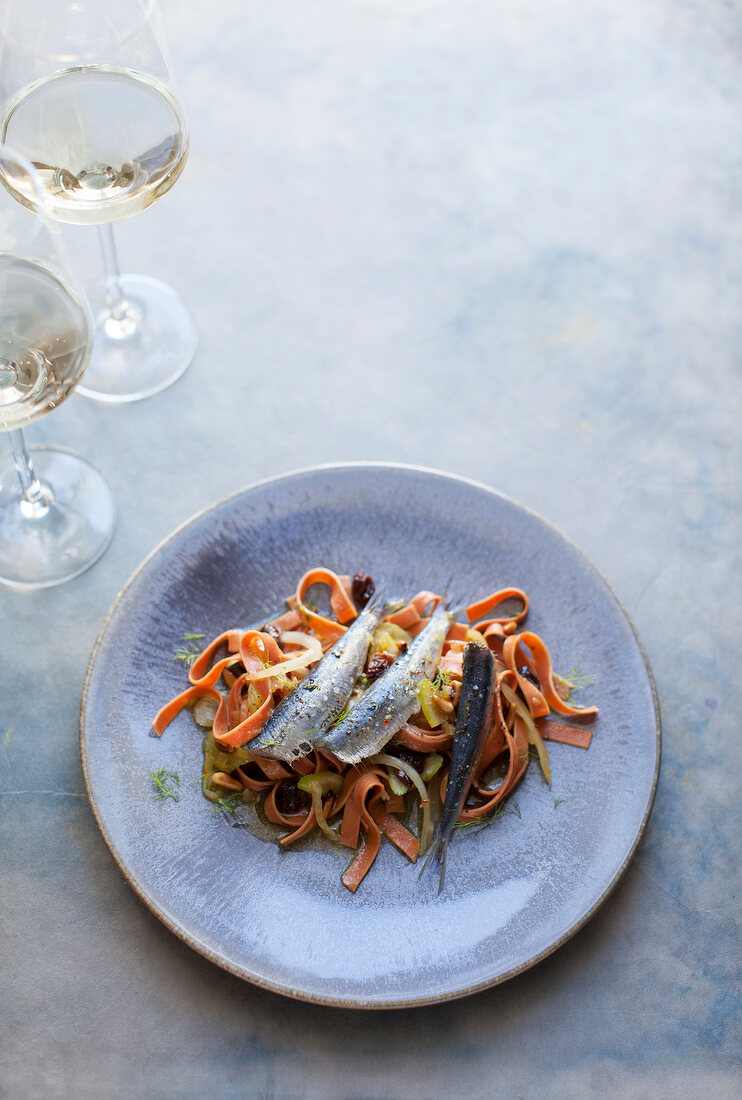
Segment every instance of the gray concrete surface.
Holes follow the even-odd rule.
[[[130,408],[110,409],[75,398],[29,431],[30,441],[69,445],[95,459],[111,484],[121,513],[114,543],[93,571],[65,587],[29,596],[0,590],[1,970],[0,1096],[14,1098],[245,1097],[367,1100],[466,1097],[573,1100],[737,1096],[740,1082],[739,901],[740,440],[742,325],[742,11],[737,0],[458,0],[313,0],[164,2],[164,16],[194,139],[190,164],[170,196],[117,232],[124,267],[171,281],[191,304],[202,340],[195,364],[171,391]],[[433,1008],[373,1015],[315,1008],[257,990],[212,967],[162,927],[126,886],[98,833],[84,793],[77,744],[77,711],[86,662],[105,612],[132,569],[172,528],[204,505],[254,480],[303,465],[354,459],[409,460],[475,477],[526,503],[580,544],[616,588],[641,634],[655,671],[664,721],[663,767],[653,816],[634,862],[610,901],[575,939],[527,974],[475,998]],[[71,230],[82,263],[95,267],[93,231]]]

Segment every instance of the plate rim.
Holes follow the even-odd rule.
[[[101,624],[87,665],[81,696],[79,718],[79,749],[87,799],[97,826],[109,851],[125,880],[139,898],[166,928],[199,954],[225,971],[255,986],[304,1003],[355,1010],[389,1010],[422,1007],[454,1001],[497,986],[536,966],[576,935],[599,910],[616,887],[634,856],[645,831],[654,803],[660,774],[662,739],[661,714],[655,681],[646,651],[632,619],[612,586],[585,551],[553,524],[527,505],[478,480],[432,467],[411,463],[358,460],[354,461],[326,463],[297,468],[250,483],[200,509],[178,525],[148,553],[130,575],[113,600]],[[211,512],[254,490],[309,474],[355,470],[373,471],[379,469],[421,474],[459,483],[484,492],[527,514],[548,528],[575,551],[600,579],[628,624],[641,655],[651,691],[655,723],[655,766],[644,814],[629,850],[609,882],[587,911],[553,942],[540,952],[496,977],[477,982],[459,990],[408,999],[369,1001],[336,997],[294,989],[247,971],[196,938],[158,905],[119,856],[93,798],[85,751],[85,712],[91,677],[99,650],[112,619],[131,586],[154,559],[185,530],[199,522]]]

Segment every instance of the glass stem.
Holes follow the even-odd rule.
[[[20,483],[23,499],[28,505],[46,509],[50,502],[50,490],[42,485],[36,476],[32,462],[25,444],[25,440],[21,429],[16,429],[9,432],[14,462]]]
[[[106,302],[112,319],[117,322],[125,321],[129,308],[129,304],[122,287],[120,270],[112,223],[98,225],[99,242],[101,250],[104,272],[106,291]]]

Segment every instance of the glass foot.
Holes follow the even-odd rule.
[[[9,456],[0,466],[0,584],[28,590],[55,586],[80,575],[98,560],[110,543],[115,527],[115,508],[112,496],[101,474],[86,460],[64,449],[37,447],[29,449],[34,469],[42,489],[36,500],[29,502],[21,494],[15,466]]]
[[[107,403],[128,403],[151,396],[165,389],[179,378],[191,363],[197,347],[198,339],[192,318],[182,299],[168,286],[148,277],[122,275],[120,285],[124,298],[113,315],[109,307],[107,283],[101,281],[88,290],[88,296],[95,323],[94,344],[91,359],[77,391],[90,398]]]

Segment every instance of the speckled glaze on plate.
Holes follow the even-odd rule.
[[[535,514],[479,484],[416,467],[353,464],[309,469],[258,484],[205,510],[176,531],[147,558],[123,589],[106,619],[90,661],[81,708],[81,750],[87,791],[102,834],[127,880],[152,911],[185,942],[224,969],[275,992],[318,1003],[371,1008],[419,1005],[459,997],[505,980],[545,957],[578,930],[604,901],[628,864],[650,813],[659,767],[659,720],[651,674],[633,628],[609,587],[581,551]],[[322,563],[339,572],[367,572],[401,594],[444,587],[454,574],[452,597],[469,600],[506,584],[525,588],[531,599],[528,627],[545,637],[559,671],[578,666],[596,677],[582,698],[601,707],[590,751],[551,744],[552,786],[549,790],[533,765],[515,795],[520,815],[506,812],[485,829],[461,831],[450,843],[445,891],[436,896],[436,874],[423,876],[388,844],[355,896],[339,882],[349,855],[342,851],[285,851],[225,822],[188,780],[201,772],[201,735],[187,711],[157,740],[149,736],[151,719],[161,704],[185,687],[184,669],[172,659],[185,631],[213,636],[227,627],[252,623],[278,610],[306,567]],[[162,765],[181,776],[181,801],[157,801],[148,776]]]

